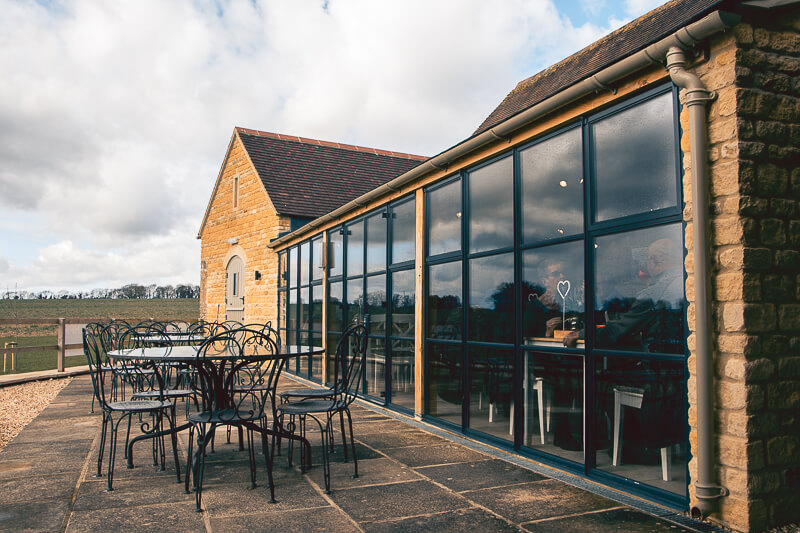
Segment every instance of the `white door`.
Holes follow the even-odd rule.
[[[244,264],[242,260],[239,256],[234,256],[229,262],[226,269],[226,320],[235,320],[240,322],[244,322],[245,295],[244,294]]]

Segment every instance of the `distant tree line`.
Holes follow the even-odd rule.
[[[1,299],[170,299],[199,298],[200,290],[199,285],[186,284],[159,286],[155,284],[149,285],[129,284],[120,288],[114,289],[93,289],[89,291],[81,291],[73,292],[64,290],[58,291],[26,291],[22,290],[16,291],[5,291]]]

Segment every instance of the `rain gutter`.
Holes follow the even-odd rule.
[[[512,133],[545,115],[600,90],[609,90],[615,82],[651,65],[662,63],[669,49],[675,47],[690,49],[699,42],[734,25],[739,19],[738,15],[720,11],[716,11],[701,19],[680,29],[671,35],[530,107],[483,132],[429,159],[407,172],[295,230],[270,242],[268,247],[275,248],[301,235],[347,215],[354,209],[364,207],[374,200],[399,190],[405,185],[431,172],[445,170],[454,161],[472,152],[499,140],[507,141]]]

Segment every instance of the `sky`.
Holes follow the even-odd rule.
[[[421,155],[434,156],[468,137],[518,83],[663,3],[659,0],[291,0],[114,0],[0,0],[0,291],[86,291],[129,284],[199,284],[200,244],[196,236],[235,126]]]

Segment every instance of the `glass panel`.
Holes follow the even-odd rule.
[[[372,272],[381,271],[386,269],[387,240],[387,234],[386,219],[381,213],[370,217],[366,219],[367,227],[367,272]]]
[[[288,322],[286,344],[293,345],[297,343],[296,335],[298,323],[297,324],[298,316],[298,289],[289,290]]]
[[[428,342],[426,364],[427,388],[426,392],[427,404],[427,414],[434,417],[454,423],[460,427],[462,423],[462,353],[460,345],[445,345]]]
[[[600,418],[597,432],[597,468],[682,495],[686,493],[686,440],[687,398],[684,362],[621,357],[604,357],[596,372],[596,408]]]
[[[513,351],[495,348],[469,347],[469,360],[470,384],[469,427],[476,430],[493,435],[505,440],[513,440],[513,417],[511,411],[513,395]]]
[[[306,242],[300,245],[300,285],[308,285],[309,281],[310,257],[310,242]]]
[[[328,308],[328,328],[330,331],[341,332],[343,328],[344,311],[343,308],[343,286],[342,282],[337,282],[329,284]]]
[[[366,394],[375,397],[385,397],[385,366],[386,362],[385,351],[385,340],[382,338],[377,338],[369,337],[368,342],[365,371],[365,388]]]
[[[685,336],[683,324],[685,309],[683,267],[682,229],[680,223],[612,235],[597,238],[595,246],[596,259],[595,314],[598,326],[595,336],[595,345],[599,348],[648,352],[681,354],[685,352]]]
[[[468,182],[469,192],[469,249],[471,253],[513,246],[513,157],[508,157],[470,173]]]
[[[322,255],[323,253],[322,238],[320,237],[315,239],[311,242],[312,250],[311,279],[314,280],[321,280],[323,271],[322,266]]]
[[[415,399],[414,395],[415,387],[415,361],[414,342],[406,340],[392,340],[391,343],[391,403],[413,410],[415,407]]]
[[[386,330],[386,313],[387,309],[386,288],[386,275],[371,276],[367,278],[366,309],[365,313],[369,316],[368,328],[370,335],[381,336],[385,336]]]
[[[328,334],[327,339],[326,353],[327,361],[327,367],[326,383],[330,385],[334,382],[336,378],[334,374],[335,367],[334,362],[337,344],[341,336],[340,334]]]
[[[428,248],[428,254],[432,255],[461,250],[461,220],[462,216],[461,187],[461,180],[452,183],[429,192],[426,197],[429,223],[428,234],[429,239]]]
[[[346,275],[351,276],[363,274],[364,266],[364,224],[363,221],[347,226],[348,237],[347,244],[347,266]]]
[[[277,325],[279,329],[285,329],[287,326],[287,294],[283,291],[278,291],[278,323]]]
[[[315,381],[320,382],[322,379],[322,354],[318,354],[311,355],[311,363],[310,378]],[[321,332],[314,332],[312,335],[312,346],[322,346],[322,336]]]
[[[311,315],[311,329],[318,332],[322,332],[322,318],[323,296],[323,289],[322,285],[312,286]]]
[[[677,188],[675,123],[672,93],[667,93],[599,121],[591,125],[596,193],[596,220],[601,221],[623,216],[647,212],[678,205]]]
[[[581,356],[543,354],[526,350],[523,361],[523,445],[541,450],[583,464],[583,385],[584,381],[583,360]]]
[[[428,270],[429,274],[428,291],[428,322],[429,326],[428,337],[443,339],[458,339],[462,338],[461,330],[462,326],[462,282],[461,261],[430,266]]]
[[[584,247],[583,240],[524,251],[522,255],[522,265],[523,339],[525,344],[541,346],[562,346],[561,339],[571,331],[579,331],[583,329],[585,308],[584,287]],[[579,346],[583,348],[583,341],[579,341]]]
[[[308,287],[300,289],[300,301],[297,303],[300,307],[300,320],[299,329],[303,332],[307,333],[309,329],[310,310],[309,307],[309,288]]]
[[[279,255],[279,266],[278,287],[286,287],[288,283],[287,254],[286,252],[281,252]]]
[[[309,367],[310,357],[307,355],[296,358],[298,367],[297,371],[299,375],[304,377],[308,377],[309,373]],[[300,346],[307,346],[309,342],[309,336],[307,332],[300,332]]]
[[[296,246],[289,249],[289,287],[297,287],[298,285],[297,264],[298,266],[298,249]]]
[[[392,273],[392,328],[390,334],[393,337],[413,337],[415,324],[415,270],[405,270]]]
[[[469,281],[470,285],[468,315],[470,340],[512,343],[514,336],[515,296],[513,252],[470,260],[469,265]]]
[[[329,254],[328,261],[329,275],[332,277],[341,276],[343,273],[343,236],[340,229],[336,229],[329,232]]]
[[[575,128],[522,151],[520,156],[523,202],[522,212],[524,241],[528,243],[582,233],[583,229],[583,183],[582,142],[581,129]]]
[[[391,207],[392,217],[392,257],[391,259],[392,263],[398,263],[413,260],[415,259],[416,245],[416,234],[415,201],[411,200],[395,206]]]
[[[348,281],[347,286],[347,314],[346,321],[348,325],[353,323],[357,320],[362,320],[364,312],[363,305],[364,307],[363,294],[362,279],[357,279]]]

